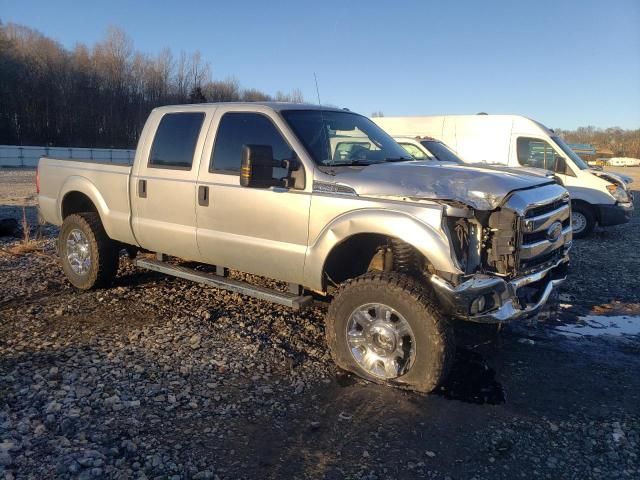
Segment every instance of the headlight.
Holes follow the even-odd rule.
[[[629,197],[625,189],[616,184],[608,184],[606,187],[609,192],[617,202],[626,203],[630,201]]]

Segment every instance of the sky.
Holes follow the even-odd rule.
[[[640,0],[432,1],[346,1],[214,1],[119,1],[0,0],[0,22],[13,22],[32,27],[71,49],[78,41],[90,45],[102,39],[110,25],[124,29],[132,39],[136,49],[152,55],[169,46],[174,53],[200,51],[216,79],[236,77],[244,87],[257,88],[269,93],[299,88],[307,101],[316,102],[315,72],[322,103],[344,107],[368,115],[380,110],[385,116],[490,113],[526,115],[553,128],[571,129],[581,126],[640,128]]]

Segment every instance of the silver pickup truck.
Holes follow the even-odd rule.
[[[39,207],[42,220],[60,226],[58,249],[65,275],[79,290],[110,286],[117,272],[120,251],[126,248],[138,266],[297,308],[307,307],[315,299],[330,299],[326,322],[326,340],[338,366],[370,380],[429,393],[446,377],[454,354],[453,319],[494,323],[535,315],[547,300],[554,287],[565,279],[571,242],[570,205],[566,190],[549,178],[459,165],[415,161],[387,134],[365,117],[342,109],[279,103],[223,103],[164,107],[153,110],[142,132],[133,166],[42,158],[39,163]],[[228,277],[229,269],[283,281],[281,290],[271,290]],[[199,262],[210,268],[186,269],[177,259]],[[141,249],[156,256],[134,254]]]

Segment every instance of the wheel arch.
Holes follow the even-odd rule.
[[[574,205],[578,205],[590,211],[596,221],[596,222],[600,222],[600,218],[598,209],[596,208],[590,203],[584,200],[580,199],[571,199],[572,210],[574,207]]]
[[[362,209],[344,215],[335,219],[324,228],[317,238],[308,248],[304,274],[306,285],[315,290],[326,291],[325,273],[337,257],[349,257],[343,252],[358,252],[359,265],[363,265],[362,253],[354,248],[364,245],[363,252],[371,252],[371,245],[375,245],[384,240],[397,239],[411,246],[430,264],[437,270],[458,273],[462,272],[452,253],[450,243],[443,230],[438,230],[414,217],[405,213],[387,210],[369,209]],[[361,270],[358,274],[366,273]]]
[[[96,212],[99,217],[105,231],[109,237],[114,238],[114,228],[111,216],[111,211],[99,189],[91,181],[84,177],[76,176],[70,176],[64,183],[58,196],[58,202],[57,209],[60,225],[67,216],[75,213],[90,212]]]

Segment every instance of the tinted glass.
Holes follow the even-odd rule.
[[[359,149],[364,149],[368,150],[371,149],[371,144],[368,142],[362,142],[340,141],[339,143],[338,141],[334,150],[333,157],[334,161],[343,161],[353,154],[354,150]]]
[[[559,157],[549,143],[543,140],[523,137],[517,138],[517,151],[518,161],[522,165],[554,171],[556,157]]]
[[[292,158],[294,154],[273,123],[263,115],[251,113],[227,113],[221,119],[216,136],[210,171],[239,172],[241,163],[242,149],[244,145],[268,145],[272,147],[274,160],[283,160]],[[278,177],[279,170],[274,168],[274,177]],[[281,174],[285,173],[283,168]]]
[[[200,112],[167,114],[163,116],[158,127],[151,150],[149,162],[149,166],[185,169],[191,169],[195,148],[203,122],[205,114]]]
[[[447,146],[441,142],[428,140],[424,140],[420,142],[426,149],[430,151],[435,158],[440,161],[447,162],[463,163],[461,159]]]
[[[317,164],[325,166],[350,165],[367,165],[389,161],[413,160],[409,154],[378,126],[370,120],[360,115],[348,112],[325,110],[286,110],[281,113]],[[348,143],[348,149],[341,146]]]

